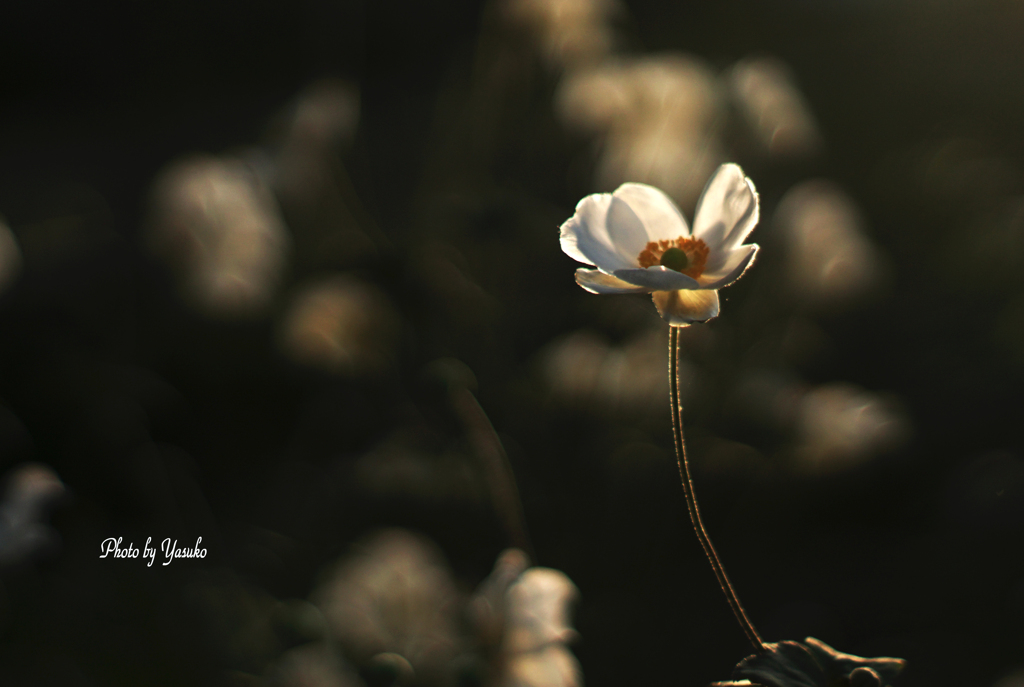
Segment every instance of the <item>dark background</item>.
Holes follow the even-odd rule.
[[[602,412],[550,403],[536,370],[546,344],[583,328],[616,342],[659,324],[647,299],[590,297],[572,283],[573,262],[559,251],[554,229],[590,189],[589,142],[563,129],[549,106],[557,78],[539,67],[492,126],[493,146],[483,154],[464,138],[481,89],[474,70],[494,37],[481,2],[306,2],[6,3],[0,15],[0,210],[22,247],[23,273],[0,298],[0,469],[35,460],[53,468],[70,492],[50,517],[61,544],[44,556],[4,569],[0,661],[5,684],[221,684],[237,673],[257,674],[275,655],[223,649],[238,617],[211,600],[254,588],[279,599],[306,597],[322,568],[366,532],[380,525],[410,526],[437,540],[465,588],[478,584],[508,541],[486,502],[376,496],[351,483],[347,466],[401,428],[415,427],[427,451],[459,440],[427,364],[454,357],[473,370],[479,400],[503,440],[517,477],[538,564],[564,570],[581,589],[576,650],[588,685],[702,683],[723,679],[748,651],[690,530],[672,456],[668,414]],[[706,382],[688,402],[688,428],[705,518],[754,621],[769,641],[813,635],[850,654],[900,656],[910,661],[900,685],[992,685],[1024,664],[1024,468],[1019,437],[1024,363],[1024,226],[1018,216],[993,243],[983,232],[988,209],[1023,195],[1024,6],[998,0],[924,3],[808,2],[628,2],[618,25],[625,53],[689,52],[722,70],[747,55],[772,54],[788,63],[821,127],[826,153],[799,165],[743,164],[761,192],[763,218],[796,180],[825,176],[859,201],[870,237],[892,260],[887,293],[852,309],[813,316],[827,353],[795,361],[765,350],[791,314],[773,280],[770,219],[755,232],[765,263],[723,294],[723,315],[687,340]],[[339,154],[364,220],[379,236],[373,257],[327,266],[359,274],[389,296],[403,322],[393,367],[375,378],[339,377],[294,364],[275,348],[273,318],[230,323],[196,315],[178,302],[168,272],[143,246],[147,190],[158,171],[178,155],[264,146],[272,121],[305,85],[322,76],[346,79],[360,93],[359,128]],[[789,470],[777,456],[787,437],[759,428],[728,411],[729,384],[765,356],[813,385],[839,379],[897,397],[913,430],[909,442],[879,459],[825,475]],[[210,556],[160,569],[96,558],[97,543],[112,535],[139,542],[170,534],[186,542],[202,535]],[[457,250],[474,295],[456,294],[434,277],[428,242]],[[723,471],[698,455],[719,438],[751,447],[751,465]],[[288,278],[293,284],[324,269],[299,249]]]

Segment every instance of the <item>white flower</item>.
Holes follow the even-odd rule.
[[[566,645],[578,636],[571,624],[570,611],[579,594],[578,589],[564,573],[553,569],[529,566],[529,558],[519,549],[508,549],[499,556],[492,574],[481,585],[470,604],[471,617],[483,643],[492,653],[493,672],[488,683],[496,687],[580,687],[583,683],[580,665]]]
[[[674,327],[707,320],[719,315],[718,290],[736,281],[751,263],[758,249],[757,244],[742,244],[759,219],[758,197],[753,184],[737,164],[724,164],[712,176],[698,202],[692,234],[680,211],[666,194],[653,187],[637,183],[625,183],[612,194],[593,194],[579,201],[574,216],[561,225],[560,240],[563,251],[576,260],[599,268],[576,270],[576,282],[585,289],[596,294],[651,293],[660,315]]]

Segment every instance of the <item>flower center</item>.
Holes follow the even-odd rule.
[[[689,259],[687,255],[682,249],[675,247],[671,247],[662,254],[660,261],[660,265],[664,266],[670,269],[681,272],[689,266]]]
[[[639,265],[644,268],[660,265],[694,278],[698,277],[703,273],[709,250],[703,240],[686,237],[680,237],[674,240],[662,240],[655,242],[649,242],[643,251],[638,256]]]

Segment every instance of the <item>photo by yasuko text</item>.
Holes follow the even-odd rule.
[[[201,548],[202,537],[198,537],[195,546],[191,548],[182,548],[178,546],[178,542],[168,537],[163,540],[160,545],[160,550],[163,556],[162,565],[167,567],[174,559],[191,558],[205,558],[207,554],[206,548]],[[122,545],[123,537],[108,537],[100,544],[101,552],[99,558],[136,559],[140,557],[140,549],[130,542],[126,546]],[[153,537],[147,537],[146,543],[141,551],[141,558],[148,559],[147,567],[151,567],[156,560],[157,549],[151,545]]]

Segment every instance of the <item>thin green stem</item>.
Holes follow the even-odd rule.
[[[695,494],[692,478],[690,473],[683,434],[682,411],[680,400],[679,360],[680,348],[678,327],[670,326],[669,343],[669,371],[673,434],[680,476],[690,518],[697,536],[707,556],[729,605],[742,629],[757,652],[765,651],[764,643],[745,611],[704,526]]]

